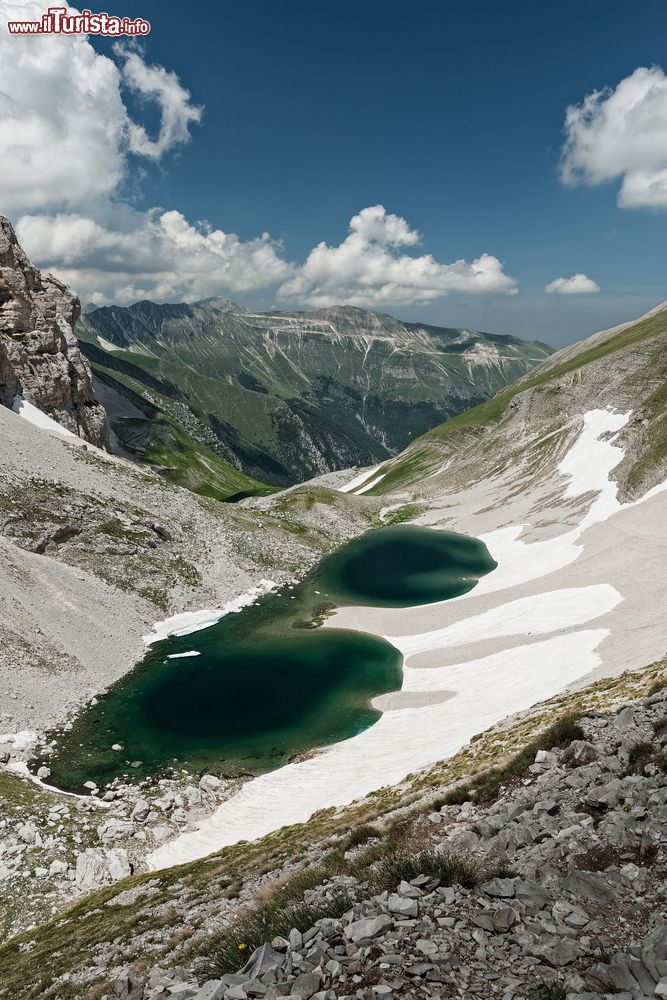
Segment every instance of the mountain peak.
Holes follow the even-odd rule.
[[[220,296],[212,296],[193,302],[192,305],[210,309],[216,309],[225,312],[243,313],[248,311],[246,307],[242,306],[228,298]]]

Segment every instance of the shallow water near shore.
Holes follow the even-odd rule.
[[[375,696],[401,688],[402,658],[398,650],[385,640],[363,633],[318,627],[333,607],[352,603],[403,607],[449,599],[467,592],[496,565],[483,544],[474,538],[407,525],[372,530],[321,561],[297,587],[287,587],[201,631],[155,643],[141,663],[77,716],[71,730],[50,734],[57,740],[55,753],[36,762],[51,767],[51,783],[68,790],[79,790],[88,779],[101,786],[125,774],[129,779],[161,774],[171,766],[228,775],[256,774],[279,767],[294,756],[353,736],[372,725],[382,714],[369,704]]]

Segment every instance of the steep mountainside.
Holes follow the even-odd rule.
[[[111,424],[123,448],[159,465],[159,443],[165,429],[155,429],[155,409],[173,420],[196,441],[248,475],[282,486],[329,471],[385,459],[442,419],[482,401],[527,372],[551,353],[547,345],[501,336],[400,322],[389,316],[350,307],[337,307],[310,313],[252,313],[224,300],[214,299],[192,305],[158,305],[144,301],[127,308],[105,307],[85,313],[76,330],[98,379],[111,389],[127,396],[145,415],[126,418],[119,406]]]
[[[639,319],[600,333],[554,354],[531,373],[490,400],[455,417],[415,440],[402,454],[384,464],[373,476],[376,483],[368,492],[381,495],[405,488],[430,496],[457,483],[471,484],[511,470],[516,478],[520,467],[543,476],[554,466],[547,458],[557,456],[578,417],[596,405],[633,413],[618,437],[626,453],[614,474],[623,497],[641,496],[646,490],[667,477],[667,303],[662,303]]]
[[[101,447],[105,447],[108,432],[106,414],[94,394],[89,365],[82,355],[72,330],[80,314],[80,301],[69,289],[51,276],[43,276],[29,261],[18,243],[11,224],[4,216],[0,216],[0,403],[7,407],[20,406],[21,399],[37,407],[72,432]]]

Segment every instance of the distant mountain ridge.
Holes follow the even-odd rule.
[[[308,312],[251,312],[226,299],[214,298],[191,304],[158,304],[143,300],[128,307],[105,306],[83,315],[76,329],[82,348],[107,391],[131,397],[134,407],[151,406],[171,415],[189,434],[246,475],[282,487],[335,469],[381,461],[399,452],[414,438],[449,417],[483,401],[528,372],[553,352],[547,345],[514,337],[400,321],[391,316],[350,306],[339,306]],[[150,460],[153,414],[146,413],[143,425],[125,420],[119,403],[111,425],[125,451]]]

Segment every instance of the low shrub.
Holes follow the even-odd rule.
[[[370,824],[363,824],[353,829],[345,840],[345,851],[366,843],[368,840],[381,838],[383,835],[377,828]]]
[[[661,719],[656,721],[653,728],[656,736],[659,737],[663,735],[667,730],[667,715]]]
[[[651,742],[641,741],[631,746],[628,752],[628,763],[625,774],[643,774],[645,765],[654,761],[656,754],[656,748]]]
[[[649,741],[641,741],[631,746],[628,752],[628,764],[625,771],[625,775],[636,774],[643,775],[645,766],[649,764],[654,764],[662,770],[667,772],[667,752],[658,744],[653,743]]]

